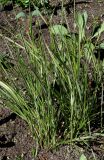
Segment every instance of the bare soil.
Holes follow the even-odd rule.
[[[13,113],[8,109],[3,107],[2,105],[2,101],[0,101],[0,160],[8,160],[6,159],[15,160],[19,160],[19,157],[21,157],[25,160],[34,160],[33,153],[33,151],[35,147],[35,142],[32,137],[28,127],[26,123],[23,120]],[[83,152],[86,156],[88,160],[93,160],[93,154],[95,154],[97,160],[104,160],[104,138],[102,138],[102,139],[98,137],[95,141],[91,142],[89,147],[87,147],[82,144],[78,144],[71,146],[65,145],[67,146],[61,146],[56,150],[53,151],[43,150],[40,151],[37,158],[34,159],[39,160],[78,160]],[[4,36],[12,38],[14,34],[15,35],[18,35],[18,31],[19,31],[22,25],[23,25],[26,30],[27,22],[27,20],[23,22],[20,22],[20,23],[16,21],[15,16],[18,12],[22,11],[22,9],[23,8],[14,6],[10,8],[7,7],[3,9],[5,10],[1,10],[0,15],[0,34],[3,34]],[[96,0],[89,1],[89,4],[84,1],[79,1],[77,0],[76,7],[76,11],[81,11],[85,10],[87,11],[89,16],[88,20],[87,33],[90,34],[92,30],[94,22],[100,22],[104,21],[104,1],[101,2]],[[0,37],[0,54],[12,56],[12,54],[10,54],[10,47],[8,47],[8,41],[5,39]],[[70,5],[67,14],[67,21],[69,25],[71,31],[73,32],[73,6]],[[59,24],[61,21],[60,13],[60,9],[58,7],[57,14],[53,15],[53,24]],[[45,27],[41,27],[43,34],[44,35],[47,42],[49,41],[47,26]],[[39,30],[40,29],[35,26],[35,21],[37,20],[33,19],[34,36],[38,35]],[[58,2],[54,1],[51,2],[53,6],[57,6]],[[0,74],[0,80],[4,79],[3,78],[3,74],[1,72]],[[28,13],[27,9],[23,11],[27,13],[28,15]],[[43,22],[42,20],[41,25],[44,26]],[[104,35],[102,35],[102,39],[104,39]],[[65,5],[68,2],[66,1]],[[96,125],[95,123],[95,127],[96,129]],[[63,23],[65,23],[64,20]]]

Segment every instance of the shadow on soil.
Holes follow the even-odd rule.
[[[10,140],[9,141],[6,135],[1,135],[0,138],[0,148],[7,148],[15,146],[15,144],[16,143],[12,142],[12,140],[15,135],[15,134],[14,132],[11,136]],[[17,114],[13,113],[11,114],[5,118],[1,119],[0,122],[0,126],[10,121],[10,120],[14,121],[16,119],[16,115]]]

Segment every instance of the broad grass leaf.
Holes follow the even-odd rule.
[[[83,26],[83,17],[81,13],[78,13],[77,18],[77,23],[80,30],[82,30]]]
[[[80,158],[80,160],[87,160],[86,156],[83,154],[82,154]]]
[[[100,24],[98,25],[100,26],[96,26],[94,30],[94,33],[92,38],[96,37],[101,35],[102,32],[104,32],[104,22]]]
[[[16,15],[16,19],[22,18],[26,18],[26,14],[24,12],[20,12]]]
[[[86,43],[84,46],[84,51],[86,54],[89,53],[91,54],[95,48],[96,47],[92,44],[94,43]]]
[[[0,88],[1,86],[3,91],[4,90],[5,91],[5,95],[10,98],[14,100],[17,104],[18,105],[23,106],[21,105],[25,106],[26,103],[25,102],[23,98],[18,94],[17,94],[13,88],[6,84],[1,81],[0,82]]]
[[[85,11],[82,16],[83,16],[83,17],[84,25],[83,23],[84,26],[82,27],[86,27],[88,16],[87,12]]]
[[[54,35],[63,35],[61,36],[65,35],[68,35],[68,30],[62,25],[55,25],[51,27],[50,28],[50,32]]]
[[[85,11],[83,14],[79,13],[77,14],[76,23],[78,27],[79,31],[79,40],[81,43],[82,38],[83,39],[85,35],[85,27],[87,20],[87,14]]]
[[[88,60],[89,62],[92,58],[93,54],[92,54],[95,48],[94,44],[89,42],[84,45],[84,50],[85,56]]]
[[[0,88],[1,86],[4,90],[5,89],[6,92],[5,92],[8,97],[8,95],[11,96],[17,103],[18,99],[17,96],[15,94],[14,90],[12,89],[7,85],[1,81],[0,82]]]
[[[37,9],[32,12],[32,16],[40,16],[40,12],[39,9]]]
[[[100,49],[104,49],[104,42],[99,45]]]

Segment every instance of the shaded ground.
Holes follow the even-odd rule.
[[[26,160],[32,160],[31,151],[31,150],[34,146],[34,142],[32,138],[28,128],[25,122],[23,121],[19,118],[13,113],[12,113],[7,109],[1,109],[0,112],[0,160],[5,159],[6,159],[6,157],[11,160],[15,159],[15,157],[20,156],[24,156]]]
[[[16,157],[19,156],[23,157],[24,160],[34,160],[34,159],[31,153],[35,146],[34,140],[32,138],[26,123],[13,113],[12,113],[7,109],[1,109],[0,107],[0,160],[4,160],[8,159],[12,160],[16,160]],[[88,159],[93,159],[93,152],[95,153],[96,159],[100,160],[104,160],[104,138],[100,139],[98,137],[98,139],[92,142],[90,147],[85,149],[80,144],[80,148],[79,145],[71,147],[69,146],[64,146],[60,147],[58,151],[49,152],[44,150],[40,152],[37,159],[40,160],[78,160],[82,152],[83,153],[84,152]],[[14,34],[18,36],[18,31],[22,25],[19,23],[23,23],[25,30],[27,26],[27,20],[23,22],[18,23],[15,19],[15,15],[23,9],[16,7],[13,9],[13,11],[11,7],[10,11],[6,10],[0,12],[0,33],[1,33],[8,37],[14,38]],[[88,3],[83,2],[83,4],[81,0],[79,1],[81,2],[76,4],[76,10],[79,11],[85,10],[87,11],[89,16],[87,30],[88,34],[92,31],[93,23],[104,21],[104,2],[98,2],[94,0],[92,2]],[[13,50],[8,47],[8,43],[6,39],[5,40],[0,38],[0,54],[12,56],[12,52],[9,51]],[[70,6],[69,11],[71,12],[67,12],[67,21],[72,32],[73,30],[73,7]],[[60,17],[60,9],[58,9],[56,15],[53,15],[53,24],[60,23],[62,20]],[[48,42],[49,37],[48,36],[47,27],[41,27],[46,40]],[[38,34],[39,28],[35,28],[35,22],[36,20],[34,18],[33,24],[34,32],[34,36],[38,36],[37,32]],[[0,74],[0,81],[3,77],[4,76]],[[56,4],[55,1],[52,1],[53,6]],[[41,22],[42,26],[44,26],[42,20]],[[0,100],[0,104],[2,107],[2,103]],[[63,23],[67,23],[64,20],[63,21]],[[103,40],[104,36],[102,36]]]

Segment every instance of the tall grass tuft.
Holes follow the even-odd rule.
[[[50,45],[47,44],[43,37],[42,38],[40,34],[40,38],[38,42],[34,40],[29,35],[29,40],[25,39],[23,36],[22,39],[24,50],[23,54],[18,54],[18,50],[16,50],[18,59],[16,65],[10,74],[12,75],[12,78],[9,78],[9,81],[0,81],[0,94],[5,105],[27,122],[30,128],[36,143],[36,152],[40,148],[51,148],[56,146],[60,144],[64,144],[71,143],[78,140],[78,138],[84,135],[86,139],[91,137],[91,124],[93,115],[98,113],[96,109],[97,103],[97,99],[96,97],[99,85],[102,80],[103,70],[102,63],[104,62],[99,62],[95,57],[93,53],[97,46],[92,43],[92,38],[98,34],[94,33],[91,37],[87,37],[85,33],[87,20],[87,13],[86,12],[82,13],[78,13],[76,20],[76,25],[78,30],[78,34],[72,33],[67,33],[64,27],[64,32],[60,32],[59,28],[64,26],[49,26],[50,38]],[[93,88],[92,84],[93,80],[96,84]],[[9,74],[5,70],[2,65],[2,70]],[[99,36],[102,32],[97,31]],[[15,80],[15,77],[18,77],[18,80]],[[16,76],[13,78],[12,73]],[[103,113],[98,115],[102,115]]]

